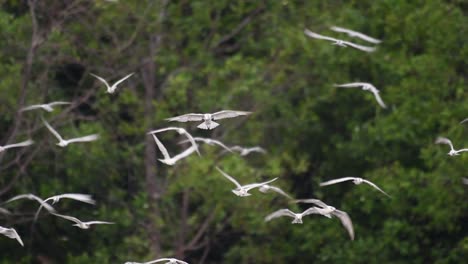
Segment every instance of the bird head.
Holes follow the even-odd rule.
[[[455,156],[460,155],[454,150],[449,150],[451,151],[447,154],[451,156]]]

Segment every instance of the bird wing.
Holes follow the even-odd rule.
[[[114,222],[100,221],[87,221],[89,222],[85,222],[83,223],[87,225],[98,224],[115,224]]]
[[[198,149],[198,146],[194,139],[192,135],[184,129],[182,128],[178,128],[181,129],[182,129],[183,133],[191,143],[193,148],[194,148],[198,155],[201,156],[201,155]]]
[[[8,210],[4,208],[0,207],[0,213],[2,214],[11,215],[11,212]]]
[[[51,213],[54,215],[68,220],[76,223],[77,224],[82,224],[84,223],[77,218],[70,216],[58,214],[56,213]]]
[[[329,206],[320,200],[316,199],[297,199],[299,200],[294,200],[295,203],[312,203],[317,205],[323,208],[327,208],[325,207]]]
[[[18,195],[6,201],[5,203],[8,203],[16,200],[23,199],[35,200],[40,203],[42,207],[44,207],[50,212],[55,212],[55,210],[52,206],[48,204],[42,199],[35,195],[31,194],[21,194],[23,195]]]
[[[184,122],[193,121],[202,121],[204,116],[203,114],[193,113],[188,113],[190,114],[186,114],[170,118],[165,119],[165,120],[172,121]]]
[[[358,82],[354,82],[354,83],[338,84],[334,84],[335,87],[348,88],[363,87],[361,86],[368,85],[368,83]]]
[[[389,197],[392,197],[389,195],[380,188],[375,184],[370,181],[363,179],[362,178],[363,182],[364,182],[378,190],[384,194]]]
[[[265,185],[266,185],[278,179],[279,178],[275,178],[273,179],[265,182],[259,183],[254,183],[242,186],[242,189],[243,187],[246,191],[250,191],[248,190],[255,188]]]
[[[348,232],[350,236],[351,240],[354,240],[354,231],[352,222],[349,216],[346,212],[338,210],[335,210],[331,213],[335,216],[340,220],[342,224]]]
[[[437,144],[446,144],[450,146],[451,150],[454,150],[453,144],[452,144],[451,140],[447,139],[449,138],[441,137],[437,137],[436,141],[434,142]]]
[[[292,199],[292,197],[288,195],[288,194],[278,187],[274,186],[268,185],[268,190],[273,190],[273,191],[278,193],[288,198],[288,199]],[[266,186],[265,184],[264,186]]]
[[[71,103],[71,102],[60,101],[56,101],[54,102],[48,103],[49,106],[62,105],[72,104]]]
[[[339,40],[334,38],[321,35],[313,32],[307,29],[304,29],[304,34],[305,34],[310,37],[312,38],[319,39],[327,40],[337,42],[335,41],[339,41]]]
[[[4,228],[0,226],[0,234],[2,234],[12,239],[16,239],[23,247],[24,245],[24,244],[20,237],[14,228]]]
[[[229,150],[241,152],[244,148],[240,146],[233,146],[229,148],[231,149]]]
[[[18,147],[22,147],[31,145],[35,142],[33,141],[29,139],[30,140],[28,140],[18,143],[7,145],[3,147],[5,149]]]
[[[238,188],[242,188],[242,187],[234,178],[230,176],[219,168],[219,167],[216,166],[216,168],[222,175],[235,184]]]
[[[312,207],[307,209],[301,214],[304,216],[312,214],[320,214],[320,212],[318,208],[316,207]]]
[[[359,32],[335,26],[330,27],[330,29],[336,32],[339,32],[346,33],[352,37],[357,37],[369,42],[376,44],[380,43],[382,41],[377,39],[376,39]]]
[[[220,141],[211,139],[211,143],[212,142],[217,145],[221,147],[227,151],[229,152],[233,152],[232,148],[227,147],[226,145],[221,142]]]
[[[233,118],[239,116],[249,115],[253,112],[243,111],[224,110],[212,114],[213,121],[214,120],[216,120],[228,118]]]
[[[78,142],[88,142],[97,140],[99,137],[99,135],[97,134],[93,134],[91,135],[70,139],[68,141],[69,143]]]
[[[107,81],[103,78],[99,76],[92,73],[89,74],[93,76],[105,84],[107,88],[111,88],[110,87]]]
[[[296,216],[293,212],[288,209],[281,209],[272,213],[265,217],[265,221],[269,221],[275,218],[277,218],[283,216],[288,216],[293,218],[297,217]]]
[[[460,149],[456,151],[458,152],[467,152],[468,150],[468,148],[463,148],[465,149]]]
[[[376,88],[372,88],[374,89],[371,89],[371,91],[374,95],[374,96],[376,99],[378,103],[382,108],[386,108],[387,107],[383,101],[379,94],[379,92]]]
[[[264,153],[268,152],[266,150],[258,146],[254,147],[253,147],[248,150],[251,152],[255,152]]]
[[[45,125],[48,129],[59,141],[63,141],[63,139],[60,135],[46,120],[41,117],[42,120]]]
[[[197,150],[197,147],[191,146],[191,147],[176,155],[171,158],[176,162],[179,160],[180,160],[187,157]]]
[[[171,158],[166,148],[165,147],[159,139],[153,134],[152,133],[153,138],[162,154],[165,160],[166,159],[171,159]]]
[[[169,261],[172,259],[168,258],[161,258],[159,259],[143,263],[144,264],[151,264],[164,261]]]
[[[96,202],[96,201],[92,199],[91,195],[86,194],[70,193],[65,193],[67,194],[63,194],[50,197],[43,201],[45,201],[46,202],[50,200],[54,200],[56,199],[61,200],[59,199],[65,198],[74,200],[90,204],[95,204]]]
[[[339,183],[346,181],[355,180],[355,178],[353,177],[342,177],[344,178],[335,179],[320,183],[320,186],[325,186],[334,184]]]
[[[20,111],[21,112],[32,110],[41,108],[44,106],[40,104],[36,104],[38,105],[33,105],[21,108]]]
[[[460,124],[464,123],[468,121],[468,118],[465,119],[460,122]]]
[[[113,87],[117,87],[117,85],[118,85],[133,75],[135,73],[131,73],[129,74],[116,82],[113,84]]]
[[[365,46],[361,45],[346,41],[343,41],[344,44],[360,50],[367,52],[373,52],[377,49],[374,47]]]
[[[467,185],[468,185],[468,178],[462,178],[462,182]]]

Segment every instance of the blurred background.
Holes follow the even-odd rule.
[[[25,243],[23,248],[14,240],[0,235],[0,263],[123,263],[127,261],[144,262],[159,257],[173,256],[192,263],[466,263],[468,256],[468,187],[461,180],[467,176],[468,152],[454,157],[448,156],[449,146],[433,144],[437,136],[449,137],[457,148],[468,147],[468,124],[459,124],[468,114],[467,70],[468,62],[468,2],[463,0],[443,1],[366,0],[352,1],[226,1],[175,0],[149,1],[130,0],[110,1],[98,0],[28,1],[2,0],[0,14],[0,141],[2,145],[32,138],[35,142],[33,146],[0,152],[0,202],[19,194],[32,193],[44,198],[66,192],[91,194],[97,201],[96,206],[65,200],[53,206],[61,213],[85,220],[115,221],[115,225],[94,226],[87,231],[73,227],[70,222],[43,212],[36,223],[32,220],[38,203],[25,200],[0,205],[11,211],[11,215],[0,214],[0,227],[15,227]],[[296,198],[317,198],[350,214],[357,237],[352,242],[338,219],[314,215],[305,217],[303,225],[292,225],[290,217],[264,222],[264,216],[283,207],[300,212],[307,206],[294,204],[274,193],[263,194],[254,189],[250,197],[237,197],[231,191],[235,186],[220,175],[213,167],[218,166],[244,184],[279,177],[275,184]],[[195,136],[219,139],[227,145],[263,146],[269,153],[248,155],[223,154],[221,148],[200,144],[201,156],[193,155],[171,167],[156,161],[161,155],[147,131],[170,125],[184,127]],[[254,111],[251,116],[219,121],[222,125],[211,131],[196,129],[197,123],[167,123],[165,118],[192,112],[214,112],[224,109]],[[334,25],[352,29],[382,40],[374,54],[336,46],[327,41],[311,39],[304,35],[303,29],[369,46],[373,45],[328,29]],[[98,133],[101,139],[91,143],[73,144],[65,148],[56,147],[56,140],[42,124],[41,114],[66,138]],[[380,109],[371,93],[355,89],[337,89],[333,84],[358,81],[369,82],[377,87],[388,108]],[[351,182],[319,188],[319,182],[346,176],[362,177],[372,181],[392,196],[391,200],[366,184],[355,186]],[[20,107],[52,101],[70,101],[74,103],[49,113],[40,110],[19,113]],[[176,133],[166,133],[160,138],[173,155],[188,146],[176,144],[185,138]],[[136,72],[111,95],[91,72],[113,82],[132,72]]]

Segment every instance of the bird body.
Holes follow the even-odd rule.
[[[363,183],[365,183],[371,186],[387,196],[390,197],[390,196],[375,184],[369,181],[362,178],[356,177],[344,177],[342,178],[336,179],[320,183],[320,186],[325,186],[343,182],[348,181],[354,181],[352,182],[356,185],[359,185]]]
[[[325,40],[332,41],[332,45],[336,45],[340,46],[345,47],[349,46],[366,52],[372,52],[376,50],[376,48],[374,47],[370,47],[357,44],[350,42],[321,35],[311,31],[305,28],[304,32],[306,35],[312,38]]]
[[[387,107],[380,96],[379,93],[380,92],[376,87],[369,83],[359,82],[354,82],[356,83],[337,84],[333,85],[336,87],[345,88],[353,88],[360,87],[365,91],[370,91],[374,96],[377,102],[382,108],[386,108]]]
[[[20,109],[20,112],[28,111],[38,109],[42,109],[48,112],[52,112],[54,110],[53,106],[60,105],[66,105],[71,104],[71,102],[55,101],[57,102],[53,102],[45,104],[37,104],[28,106]]]
[[[455,150],[452,143],[448,138],[442,137],[438,137],[435,142],[437,144],[445,144],[449,145],[451,149],[450,150],[447,154],[450,156],[455,156],[459,155],[459,153],[463,152],[467,152],[468,150],[468,148],[463,149]]]
[[[236,195],[240,197],[244,197],[252,195],[251,194],[247,192],[253,188],[257,188],[274,181],[278,179],[276,178],[265,182],[259,183],[255,183],[241,186],[236,180],[223,171],[218,167],[215,168],[225,177],[236,185],[238,187],[235,189],[231,191]]]
[[[253,112],[239,111],[228,110],[224,110],[214,113],[206,113],[202,114],[198,113],[191,113],[165,119],[171,121],[183,122],[194,121],[202,121],[204,122],[196,126],[201,129],[210,130],[216,128],[220,124],[214,121],[215,120],[237,117],[238,116],[242,116],[251,114]]]
[[[103,83],[104,83],[107,88],[107,93],[112,94],[114,93],[118,85],[133,75],[135,73],[131,73],[122,78],[116,82],[111,86],[108,83],[105,79],[99,76],[92,73],[89,73],[93,76]]]
[[[18,234],[14,228],[5,228],[0,226],[0,234],[2,234],[12,239],[16,239],[20,244],[22,246],[24,246],[24,244],[21,238]]]
[[[10,148],[12,148],[23,147],[31,145],[35,142],[29,139],[25,141],[13,144],[6,145],[4,146],[0,146],[0,152],[2,152]]]

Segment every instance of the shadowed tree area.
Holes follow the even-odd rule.
[[[4,0],[0,13],[0,145],[33,139],[34,145],[0,151],[0,207],[11,213],[0,212],[0,226],[16,229],[25,246],[0,234],[0,263],[72,264],[142,262],[162,257],[175,257],[191,263],[463,263],[468,258],[468,186],[461,181],[467,177],[468,153],[448,157],[449,146],[433,143],[439,135],[451,139],[456,149],[468,148],[468,123],[459,123],[468,116],[468,63],[468,6],[465,1],[408,1],[400,0],[368,1],[192,1],[182,0],[140,1],[134,0],[106,1],[102,0],[26,1]],[[216,170],[216,165],[243,184],[278,179],[273,184],[296,198],[315,198],[348,213],[353,223],[356,238],[352,241],[338,219],[314,215],[304,216],[303,224],[291,225],[292,218],[279,218],[265,223],[265,216],[283,207],[300,213],[311,204],[295,204],[274,192],[264,194],[254,189],[248,197],[237,197],[230,191],[236,187]],[[228,146],[262,146],[267,154],[255,153],[245,156],[223,152],[220,147],[199,143],[201,157],[194,154],[170,167],[158,161],[162,155],[148,131],[169,126],[185,127],[193,136],[218,139]],[[43,198],[64,193],[91,194],[96,201],[94,205],[64,199],[52,206],[61,214],[71,215],[84,221],[97,220],[116,222],[83,230],[43,210],[35,222],[34,217],[39,204],[29,199],[3,203],[15,195],[31,193]],[[213,130],[197,129],[198,122],[174,123],[163,119],[187,113],[211,113],[225,109],[251,111],[252,115],[218,121],[221,125]],[[42,123],[45,118],[65,139],[99,133],[99,140],[59,147],[55,138]],[[323,35],[378,48],[371,53],[307,37],[304,28]],[[375,183],[392,197],[387,197],[366,184],[356,185],[350,182],[320,187],[319,182],[347,176],[362,177]],[[174,132],[157,135],[173,156],[191,145],[178,143],[186,138]],[[378,88],[387,108],[380,108],[372,93],[356,88],[344,89],[333,86],[351,82],[368,82]],[[382,40],[378,46],[329,29],[334,25],[352,29]],[[70,105],[56,106],[54,111],[19,111],[23,106],[66,100]],[[133,72],[132,76],[120,84],[114,94],[106,93],[105,85],[90,74],[97,74],[112,83]]]

